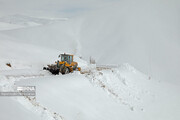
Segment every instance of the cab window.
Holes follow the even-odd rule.
[[[72,56],[70,56],[70,64],[72,61]]]

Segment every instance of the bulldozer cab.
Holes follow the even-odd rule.
[[[70,64],[73,62],[73,55],[63,54],[61,54],[60,57],[61,57],[61,61],[64,62],[65,61]]]

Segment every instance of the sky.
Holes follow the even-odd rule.
[[[2,11],[4,12],[0,12],[2,14],[0,15],[7,14],[22,14],[38,16],[38,15],[43,16],[47,16],[66,17],[70,17],[78,15],[83,13],[89,11],[100,8],[109,4],[115,1],[105,0],[75,0],[77,1],[71,0],[30,0],[0,0],[0,11]]]

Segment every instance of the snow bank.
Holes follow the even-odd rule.
[[[24,107],[24,106],[19,103],[11,98],[7,97],[9,98],[5,97],[1,97],[0,100],[0,104],[1,108],[2,108],[4,109],[0,109],[0,114],[1,112],[0,119],[3,120],[9,120],[13,119],[20,120],[40,120],[41,118],[41,117],[35,114],[31,111],[30,111],[25,108]]]
[[[66,75],[53,76],[49,76],[41,78],[30,79],[17,82],[16,81],[16,85],[35,85],[37,89],[37,102],[51,110],[55,111],[65,118],[70,120],[77,119],[97,120],[101,119],[105,120],[114,119],[112,120],[126,119],[130,120],[137,119],[142,120],[145,118],[148,120],[154,119],[159,120],[179,119],[178,111],[178,102],[180,99],[178,95],[177,97],[178,86],[172,86],[156,82],[127,64],[125,64],[118,68],[109,69],[101,70],[92,69],[88,74],[82,75],[77,72]]]

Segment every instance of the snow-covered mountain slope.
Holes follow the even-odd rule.
[[[50,24],[54,22],[61,21],[65,21],[69,19],[65,18],[41,18],[29,16],[17,14],[15,15],[4,16],[0,17],[0,21],[3,22],[13,24],[19,25],[27,27],[34,26],[43,25]]]
[[[17,1],[2,0],[0,6],[0,86],[0,90],[11,90],[14,86],[31,85],[35,85],[37,90],[36,100],[28,97],[5,97],[0,98],[1,105],[0,112],[0,119],[5,119],[9,120],[14,119],[28,119],[59,120],[82,120],[86,119],[97,120],[101,119],[106,120],[112,119],[117,120],[121,119],[126,120],[132,120],[136,119],[141,120],[180,120],[179,111],[180,102],[179,87],[179,62],[180,57],[179,50],[179,16],[178,12],[179,1],[175,0],[171,1],[155,0],[145,1],[139,0],[135,1],[131,0],[113,1],[87,1],[87,3],[79,1],[71,1],[71,6],[65,1],[36,1],[36,6],[29,1],[15,0]],[[82,68],[81,75],[79,71],[66,75],[62,75],[52,76],[49,72],[41,70],[44,65],[54,63],[59,53],[68,53],[75,54],[75,59]],[[82,6],[86,6],[84,11],[91,11],[81,15],[67,19],[58,19],[63,10],[66,17],[74,11],[84,10]],[[89,65],[87,61],[91,55],[96,60],[98,64],[117,64],[115,68],[109,67],[97,67],[101,65]],[[23,12],[22,2],[27,8]],[[12,8],[11,10],[1,6],[7,6]],[[15,13],[15,15],[6,15],[6,13]],[[11,67],[7,66],[6,63],[10,63]],[[9,5],[14,2],[13,6]],[[98,2],[98,5],[93,4]],[[13,106],[10,109],[9,105]],[[24,114],[21,117],[20,113]],[[52,15],[53,17],[47,17]]]
[[[0,53],[1,58],[0,63],[0,90],[12,90],[15,81],[18,81],[23,79],[41,77],[48,76],[51,74],[47,72],[42,70],[43,66],[47,65],[48,64],[54,63],[55,60],[57,60],[57,56],[62,52],[59,51],[36,45],[19,42],[17,39],[4,35],[0,35],[1,40],[0,41],[1,44]],[[23,120],[27,118],[25,117],[28,117],[28,119],[33,119],[37,120],[41,119],[46,120],[50,120],[61,119],[61,117],[57,113],[52,110],[46,110],[49,109],[43,106],[38,103],[31,101],[30,102],[28,98],[20,97],[1,97],[0,101],[2,105],[1,106],[0,112],[4,115],[0,115],[0,119],[10,120],[11,118]],[[74,60],[79,62],[79,66],[86,66],[86,62],[82,60],[75,56]],[[12,67],[10,67],[5,64],[10,63]],[[19,99],[21,102],[21,104],[18,103]],[[9,105],[11,105],[11,111],[9,106]],[[43,110],[46,109],[45,111]],[[12,116],[7,116],[10,115]]]
[[[154,119],[159,120],[163,119],[167,120],[172,119],[179,119],[180,117],[177,112],[173,111],[178,111],[179,101],[180,100],[179,95],[177,95],[178,86],[167,86],[163,84],[155,82],[146,76],[136,70],[128,64],[125,64],[120,67],[114,69],[102,70],[91,69],[91,71],[82,75],[77,72],[65,76],[61,75],[57,76],[50,76],[32,79],[23,80],[14,84],[19,85],[32,85],[37,87],[37,96],[36,101],[42,105],[58,113],[66,119],[72,120],[75,119],[84,120],[82,119],[93,120],[97,120],[101,119],[105,120],[114,119],[114,120],[125,119],[131,120],[136,119],[142,120],[146,118],[148,120]],[[19,100],[20,104],[23,100]]]
[[[35,114],[31,111],[27,110],[24,106],[19,103],[11,98],[1,97],[0,100],[0,107],[1,105],[0,114],[0,119],[5,120],[17,119],[18,120],[33,120],[31,119],[36,120],[40,120],[41,118],[41,117]]]
[[[49,48],[61,51],[69,52],[70,53],[77,54],[81,51],[78,50],[79,46],[78,36],[76,34],[76,26],[78,25],[74,25],[74,29],[73,30],[72,21],[68,20],[67,21],[57,20],[53,20],[50,22],[52,22],[51,24],[47,24],[39,26],[31,27],[26,27],[23,29],[17,29],[2,31],[0,31],[0,33],[10,37],[12,38],[11,42],[15,40],[12,39],[16,39],[15,41],[22,42],[22,43],[31,44],[38,46],[43,46],[41,47]],[[31,20],[30,18],[29,22]]]
[[[13,25],[8,23],[0,22],[0,27],[1,25],[0,31],[4,30],[8,30],[11,29],[9,30],[16,29],[24,27],[20,25],[15,25],[17,24]]]
[[[15,39],[12,39],[6,36],[1,36],[0,34],[1,40],[0,39],[1,45],[0,51],[1,59],[1,70],[6,69],[7,67],[5,64],[10,62],[12,64],[12,68],[26,68],[30,66],[35,66],[39,65],[41,66],[46,63],[47,63],[47,59],[52,62],[53,61],[55,61],[51,59],[56,57],[59,52],[54,50],[53,52],[44,48],[40,48],[36,46],[32,45],[25,44],[17,42],[15,42]],[[52,53],[50,54],[48,56],[50,57],[47,57],[47,54],[50,52]],[[4,66],[6,67],[3,67]]]
[[[16,101],[18,106],[23,106],[32,113],[32,118],[37,115],[43,119],[52,120],[59,119],[57,120],[66,119],[89,119],[93,120],[102,119],[130,119],[130,120],[135,118],[140,120],[145,118],[151,120],[152,118],[157,120],[164,119],[179,119],[178,113],[179,100],[178,87],[169,85],[170,84],[164,85],[164,83],[158,83],[148,76],[144,75],[136,70],[128,64],[123,65],[119,68],[100,70],[93,67],[88,67],[87,63],[79,59],[75,59],[81,64],[87,65],[82,69],[85,70],[83,75],[77,72],[66,75],[53,76],[48,73],[41,71],[43,64],[53,60],[56,52],[58,55],[58,51],[49,49],[45,49],[42,47],[29,44],[25,44],[20,42],[13,42],[7,38],[5,41],[0,41],[5,45],[10,47],[2,47],[2,51],[13,51],[5,54],[1,53],[4,59],[2,59],[0,63],[1,69],[0,73],[1,87],[5,89],[11,88],[14,83],[19,86],[26,85],[35,85],[37,89],[36,101],[27,98],[19,97],[12,100],[15,105]],[[11,68],[5,65],[8,61],[12,64]],[[8,100],[3,104],[7,107]],[[16,108],[12,108],[15,112]],[[13,118],[17,119],[20,117],[15,117]],[[25,109],[21,112],[24,113]]]
[[[16,106],[24,106],[24,110],[20,111],[23,113],[27,111],[31,113],[30,118],[37,116],[44,120],[45,119],[49,120],[74,119],[89,119],[97,120],[102,119],[104,120],[113,119],[117,120],[122,119],[133,119],[135,118],[140,120],[145,118],[148,120],[154,119],[159,120],[163,119],[167,120],[172,119],[179,119],[178,111],[179,101],[180,98],[178,93],[179,89],[177,86],[161,83],[159,83],[148,76],[143,74],[128,64],[124,64],[116,68],[111,69],[109,68],[104,69],[100,68],[96,69],[96,66],[90,66],[84,61],[77,58],[76,59],[79,63],[84,65],[83,70],[83,74],[76,72],[66,75],[53,76],[47,72],[41,70],[43,65],[48,62],[45,60],[52,61],[57,51],[29,44],[25,44],[20,42],[13,42],[6,36],[0,36],[5,40],[0,42],[9,47],[2,47],[1,51],[12,51],[12,53],[1,54],[2,58],[0,64],[1,68],[0,73],[1,77],[0,86],[4,89],[11,89],[14,85],[21,86],[27,86],[31,85],[36,86],[36,102],[32,99],[21,97],[16,97],[13,99],[7,98],[6,102],[2,102],[8,111],[7,104],[12,101]],[[5,65],[9,61],[12,66],[11,68]],[[18,110],[14,106],[11,110]],[[19,119],[19,116],[16,116],[15,119]],[[0,116],[3,120],[5,116]],[[2,113],[7,114],[4,110]],[[53,56],[47,56],[47,54],[51,55]],[[25,46],[22,48],[19,46]]]
[[[18,41],[49,47],[59,50],[68,52],[76,54],[83,56],[87,61],[91,55],[95,58],[98,64],[112,64],[129,63],[144,73],[156,79],[168,82],[179,83],[179,70],[180,66],[178,61],[180,60],[179,47],[179,22],[178,5],[180,4],[178,0],[164,2],[161,0],[156,1],[152,0],[145,2],[141,0],[135,1],[129,0],[127,1],[117,1],[107,5],[83,15],[72,18],[66,21],[57,21],[52,24],[48,25],[23,29],[0,32],[2,33],[18,39]],[[33,19],[33,22],[39,18],[32,17],[26,17],[25,18],[30,20]],[[19,17],[18,15],[13,17]]]

